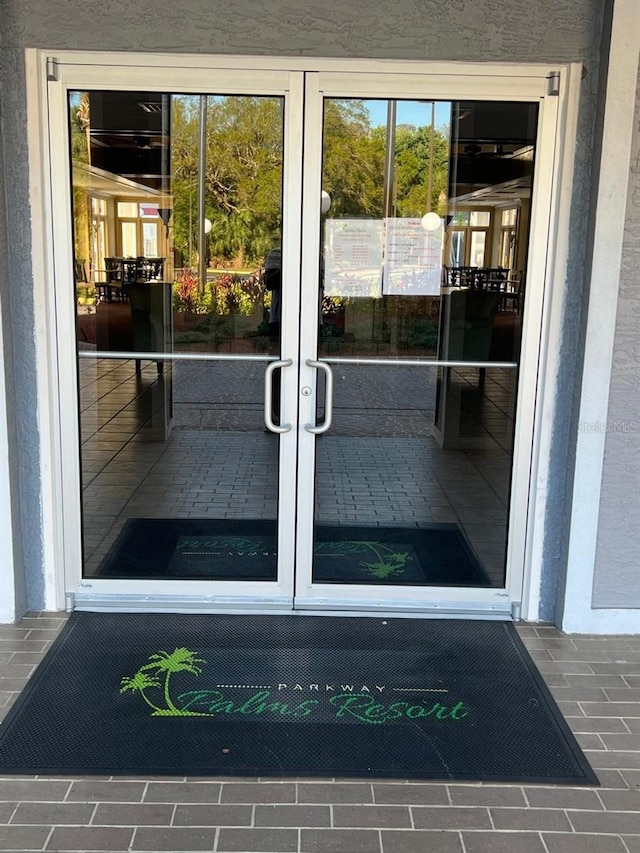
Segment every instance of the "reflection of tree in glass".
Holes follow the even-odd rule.
[[[383,217],[384,166],[387,137],[386,125],[371,127],[369,112],[364,101],[356,99],[330,99],[325,101],[323,173],[322,186],[332,197],[331,215],[337,217],[345,215]],[[441,194],[447,192],[449,146],[447,130],[435,128],[433,132],[433,155],[432,198],[429,206],[428,194],[432,128],[428,126],[399,125],[396,129],[394,182],[394,215],[401,217],[422,217],[428,209],[439,211]]]
[[[259,263],[269,248],[280,240],[282,176],[282,102],[278,97],[208,97],[205,190],[205,215],[212,223],[209,245],[214,263],[238,268]],[[199,121],[199,98],[192,96],[173,96],[171,133],[175,247],[186,265],[195,265],[198,239],[197,196]]]
[[[443,215],[445,211],[439,209],[441,193],[447,193],[449,149],[448,134],[436,128],[433,133],[434,150],[433,159],[432,196],[428,207],[429,167],[430,160],[431,126],[417,128],[405,125],[397,128],[395,151],[396,161],[396,215],[402,217],[422,217],[428,209],[435,211]]]
[[[384,180],[384,136],[371,129],[368,110],[360,99],[327,99],[325,103],[323,147],[323,166],[322,187],[332,198],[330,215],[335,219],[346,215],[382,217]]]
[[[278,97],[208,97],[207,114],[206,191],[205,215],[212,223],[209,243],[213,265],[238,268],[260,264],[269,249],[280,242],[282,195],[283,131],[282,102]],[[323,172],[322,186],[332,197],[331,216],[382,216],[386,128],[373,127],[364,101],[356,99],[329,99],[325,100]],[[171,141],[174,245],[185,266],[196,265],[197,235],[197,180],[199,121],[199,97],[176,95],[172,97]],[[427,208],[431,127],[398,126],[395,147],[395,211],[397,216],[422,216]],[[447,186],[448,142],[445,132],[435,129],[431,209],[438,209],[438,199]]]
[[[88,92],[71,92],[69,96],[69,125],[70,131],[72,164],[90,164],[90,121],[89,98]],[[74,180],[73,193],[74,226],[75,248],[75,258],[87,261],[90,257],[90,222],[89,199],[86,188],[82,187],[82,182]]]

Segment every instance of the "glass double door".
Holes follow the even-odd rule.
[[[366,73],[217,70],[208,74],[171,71],[172,87],[159,88],[167,69],[117,70],[128,83],[102,85],[95,69],[64,65],[49,93],[61,109],[69,154],[52,145],[52,159],[67,168],[71,228],[56,229],[74,287],[59,288],[62,339],[69,330],[75,346],[60,349],[77,365],[79,424],[67,445],[79,460],[78,514],[83,519],[75,572],[66,581],[79,606],[203,609],[292,608],[387,611],[506,612],[519,593],[521,573],[510,549],[510,510],[523,496],[512,493],[521,343],[528,300],[536,275],[529,248],[541,139],[542,80],[507,98],[480,92],[478,80],[454,81],[450,98],[440,75]]]

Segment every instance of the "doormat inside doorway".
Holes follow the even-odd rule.
[[[263,520],[191,519],[154,519],[134,518],[127,521],[113,546],[98,568],[95,577],[128,578],[157,578],[229,580],[275,580],[277,575],[277,541],[276,522]],[[392,585],[427,585],[473,587],[492,586],[486,572],[457,524],[433,524],[420,527],[375,527],[344,525],[315,525],[313,579],[316,583]]]
[[[595,777],[512,626],[504,622],[307,616],[271,616],[75,613],[0,728],[0,773],[57,774],[215,775],[421,778],[536,783],[598,784]]]

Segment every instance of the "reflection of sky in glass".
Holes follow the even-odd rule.
[[[431,101],[420,102],[416,101],[397,101],[396,116],[397,125],[408,124],[416,127],[431,126]],[[387,115],[387,100],[367,100],[363,102],[369,112],[372,126],[386,125]],[[451,102],[437,101],[435,111],[435,127],[448,126],[450,122]]]

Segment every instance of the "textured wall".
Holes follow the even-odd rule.
[[[557,473],[552,484],[542,588],[544,617],[553,616],[558,569],[563,559],[567,467],[579,366],[586,227],[584,212],[589,208],[591,151],[603,0],[348,0],[295,0],[288,3],[277,0],[181,0],[47,0],[36,5],[22,0],[4,0],[0,58],[6,100],[4,105],[9,249],[11,276],[10,312],[13,331],[15,395],[21,490],[21,514],[29,534],[24,540],[25,563],[29,571],[30,607],[41,606],[42,582],[38,575],[42,551],[35,528],[39,518],[39,467],[35,413],[34,358],[28,199],[23,48],[171,51],[477,61],[585,61],[587,72],[582,96],[570,252],[571,298],[573,302],[563,341],[563,372],[559,395],[563,408],[555,434],[552,452]]]
[[[9,506],[12,526],[13,553],[3,553],[0,557],[0,572],[10,569],[14,565],[16,569],[13,583],[12,604],[8,606],[6,600],[0,603],[0,611],[4,611],[6,619],[11,618],[10,611],[14,610],[18,614],[27,609],[26,580],[25,562],[22,550],[21,519],[22,515],[20,503],[21,488],[20,484],[23,461],[21,455],[14,449],[20,447],[17,431],[18,421],[16,417],[19,396],[16,392],[14,347],[16,343],[12,324],[4,321],[10,316],[10,293],[12,280],[10,262],[10,250],[6,200],[8,196],[5,178],[3,147],[0,143],[0,299],[3,328],[0,337],[0,371],[4,371],[4,382],[0,382],[0,387],[4,387],[7,418],[7,436],[9,447],[8,468],[10,495],[2,495],[2,505],[4,512]],[[0,89],[0,141],[6,138],[7,133],[5,117],[7,103],[4,90]],[[37,487],[39,477],[37,470],[32,475],[31,493]],[[29,349],[32,344],[32,335],[30,331],[25,342]],[[43,584],[39,576],[33,579],[37,589]],[[6,550],[9,544],[0,538],[0,549]],[[36,521],[39,517],[38,503],[36,504]],[[5,488],[5,482],[0,482],[0,488]],[[0,583],[1,588],[9,588]],[[2,582],[8,583],[5,577]],[[36,526],[36,539],[38,531]]]
[[[609,56],[614,0],[604,0],[599,46],[594,46],[594,55],[599,55],[599,72],[597,78],[591,73],[583,83],[582,96],[583,100],[576,142],[576,170],[573,195],[571,241],[567,269],[568,285],[565,296],[563,336],[561,341],[560,368],[556,392],[558,416],[554,425],[551,453],[551,462],[555,475],[549,485],[539,615],[542,620],[561,623],[563,615],[572,509],[570,496],[573,492],[574,471],[571,462],[575,457],[580,406],[584,343],[586,332],[591,266],[591,248],[594,242],[598,182],[606,101],[606,78]],[[576,223],[576,214],[582,216],[582,224]]]
[[[640,560],[638,546],[640,526],[640,498],[637,493],[640,480],[640,336],[638,322],[640,315],[640,281],[638,273],[640,266],[640,72],[639,68],[626,216],[611,383],[607,423],[600,426],[608,431],[606,436],[593,594],[593,607],[598,608],[640,608]]]
[[[55,48],[146,50],[241,53],[270,53],[339,56],[365,56],[425,59],[506,60],[583,59],[589,50],[603,0],[396,0],[315,0],[257,0],[230,3],[217,0],[137,0],[85,0],[52,0],[36,5],[17,0],[5,0],[7,44],[14,46],[44,46]]]

